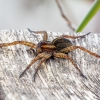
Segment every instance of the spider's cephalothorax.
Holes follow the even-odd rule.
[[[36,55],[37,55],[42,52],[41,52],[46,51],[48,52],[49,51],[50,52],[51,51],[52,52],[52,50],[54,49],[54,47],[52,48],[51,49],[49,48],[48,51],[47,51],[47,49],[46,49],[47,47],[46,46],[49,46],[52,45],[52,42],[49,41],[40,41],[37,45],[36,47]],[[45,46],[45,47],[44,46]]]
[[[55,39],[51,42],[47,40],[48,38],[47,32],[45,31],[34,31],[28,30],[31,32],[35,32],[33,33],[39,34],[43,33],[44,34],[43,38],[44,39],[37,44],[37,45],[33,43],[25,41],[16,41],[9,43],[4,43],[0,44],[0,48],[8,46],[17,45],[15,44],[20,44],[25,45],[30,47],[30,49],[35,49],[36,56],[27,67],[22,73],[19,77],[19,78],[23,76],[23,75],[32,65],[33,64],[38,60],[40,59],[40,62],[35,71],[34,76],[34,80],[35,82],[35,77],[38,70],[43,62],[44,62],[48,59],[52,57],[61,58],[65,58],[69,59],[74,66],[79,72],[81,76],[86,78],[81,71],[77,66],[73,59],[69,56],[67,54],[71,51],[76,50],[74,49],[79,49],[84,51],[96,57],[100,58],[100,56],[95,53],[92,52],[88,50],[83,47],[77,46],[73,46],[70,40],[66,39],[67,38],[75,39],[79,38],[83,38],[90,33],[90,32],[85,35],[79,36],[72,36],[64,35]]]

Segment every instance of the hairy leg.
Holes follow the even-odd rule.
[[[31,34],[33,32],[37,34],[44,34],[43,39],[43,41],[47,41],[48,37],[47,32],[45,31],[33,31],[28,28],[28,30]]]
[[[45,55],[45,53],[41,53],[37,55],[26,68],[19,77],[20,79],[24,74],[31,66],[33,64],[39,59],[44,57]]]
[[[72,36],[66,35],[62,35],[62,37],[74,39],[81,38],[85,38],[85,36],[90,34],[91,32],[88,33],[84,35],[78,36]]]
[[[34,76],[34,81],[35,83],[35,78],[38,71],[42,63],[46,61],[47,59],[51,57],[51,54],[46,54],[41,60],[35,71]]]
[[[65,48],[59,51],[62,53],[66,53],[74,50],[79,48],[79,49],[84,51],[85,52],[89,53],[89,54],[94,56],[98,58],[100,58],[100,55],[97,54],[91,51],[86,49],[86,48],[79,46],[72,46]]]
[[[67,55],[63,53],[54,53],[54,56],[58,58],[65,58],[69,59],[74,66],[79,72],[82,77],[86,78],[81,71],[77,66],[73,59]]]
[[[8,46],[11,46],[19,44],[25,45],[30,47],[35,48],[36,46],[36,44],[30,42],[24,41],[13,41],[15,42],[7,43],[2,43],[0,44],[0,48]]]

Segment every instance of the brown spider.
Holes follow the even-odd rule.
[[[68,54],[69,52],[79,48],[80,49],[96,57],[100,58],[100,56],[95,53],[92,52],[82,47],[78,46],[73,46],[70,40],[66,39],[67,38],[77,39],[78,38],[83,38],[90,33],[90,32],[85,35],[79,36],[72,36],[64,35],[60,37],[56,38],[51,42],[52,41],[47,41],[48,37],[47,32],[45,31],[32,31],[28,29],[31,32],[33,32],[37,34],[42,34],[42,33],[44,34],[43,38],[44,39],[37,44],[37,45],[33,43],[25,41],[15,41],[11,43],[4,43],[0,44],[0,48],[8,46],[17,45],[15,44],[20,44],[28,46],[33,50],[35,47],[35,52],[36,56],[27,67],[22,73],[19,77],[19,78],[23,76],[23,75],[31,66],[33,64],[39,59],[41,59],[39,64],[36,69],[34,75],[34,80],[35,82],[35,77],[42,63],[46,61],[48,59],[52,57],[62,58],[66,58],[69,59],[74,66],[79,72],[81,76],[86,78],[81,71],[77,66],[76,64],[70,56],[68,56]]]

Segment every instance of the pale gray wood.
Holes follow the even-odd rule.
[[[78,72],[71,63],[70,61],[66,60],[59,59],[51,60],[47,61],[47,63],[42,65],[40,71],[39,69],[38,74],[36,78],[36,82],[33,82],[33,74],[35,69],[38,64],[38,62],[33,65],[20,80],[19,76],[21,73],[35,56],[33,52],[29,50],[29,48],[25,46],[21,45],[15,45],[17,46],[13,46],[0,48],[0,100],[100,100],[100,59],[86,53],[80,50],[76,50],[72,52],[69,54],[74,60],[83,73],[88,79],[87,80],[81,77]],[[7,43],[19,40],[24,40],[29,41],[34,43],[38,43],[42,39],[42,35],[31,34],[28,30],[2,30],[0,33],[0,43]],[[100,55],[100,34],[95,34],[91,33],[91,34],[87,36],[83,39],[73,40],[73,44],[82,46]],[[51,41],[55,38],[62,35],[63,34],[73,35],[66,32],[61,33],[49,32],[48,31],[49,39]]]

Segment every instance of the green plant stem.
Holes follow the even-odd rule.
[[[87,24],[97,12],[99,9],[100,11],[100,0],[95,0],[94,4],[93,5],[88,13],[82,22],[76,30],[76,34],[78,32],[81,32]]]

